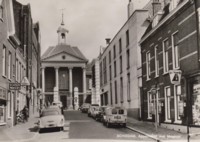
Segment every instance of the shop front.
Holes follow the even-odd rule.
[[[2,88],[0,88],[0,125],[5,125],[6,123],[6,90]]]
[[[191,116],[190,125],[200,127],[200,76],[193,78],[190,80],[190,92],[192,92],[191,94],[190,101],[191,99],[190,104],[191,108],[190,109],[191,111],[189,112],[193,113],[188,116]]]

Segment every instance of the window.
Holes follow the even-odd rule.
[[[100,84],[102,87],[103,83],[103,76],[102,65],[102,61],[100,64]]]
[[[123,78],[121,76],[120,81],[120,92],[121,102],[122,104],[124,100],[123,95]]]
[[[8,109],[8,117],[11,118],[12,114],[12,107],[11,103],[12,105],[11,100],[11,92],[8,92],[8,99],[7,97],[8,101],[7,100],[8,105],[7,103]]]
[[[116,61],[114,63],[114,76],[116,77],[117,76],[117,72]]]
[[[147,80],[151,79],[150,78],[151,73],[150,62],[150,52],[147,52],[146,55],[146,66]]]
[[[127,69],[131,68],[130,67],[130,54],[128,49],[127,51]]]
[[[122,60],[122,56],[120,56],[120,73],[124,72],[123,71],[123,67]]]
[[[109,68],[110,74],[110,80],[112,80],[112,71],[111,64]]]
[[[19,61],[18,66],[18,80],[20,83],[21,79],[21,63]]]
[[[176,33],[172,35],[172,47],[173,61],[173,69],[178,69],[180,66],[179,60],[179,56],[178,41],[178,34]]]
[[[171,11],[176,8],[180,1],[181,0],[171,0],[170,5],[169,9],[170,7],[170,11]]]
[[[113,53],[115,59],[116,57],[116,46],[114,44],[113,49]]]
[[[130,95],[130,73],[128,73],[127,76],[127,100],[130,101],[131,100]]]
[[[128,48],[129,44],[129,31],[127,29],[126,34],[126,45]]]
[[[165,73],[167,73],[169,70],[169,60],[168,55],[169,57],[168,53],[169,55],[168,51],[169,45],[169,40],[168,39],[164,41],[163,44],[163,64],[164,68],[163,66],[164,72]]]
[[[1,5],[1,2],[0,2],[0,20],[3,20],[3,6]],[[1,0],[0,0],[1,1]]]
[[[184,110],[183,109],[184,105],[183,107],[183,103],[184,103],[182,99],[181,101],[181,85],[177,85],[173,86],[175,87],[174,99],[175,113],[175,122],[180,122],[181,124],[181,120],[180,116],[184,114],[180,114],[182,113],[180,109]],[[182,108],[179,107],[181,107],[182,105]]]
[[[110,83],[110,98],[111,106],[113,104],[112,95],[112,83]]]
[[[153,97],[150,91],[148,92],[147,93],[147,101],[148,105],[147,103],[148,107],[148,119],[152,119],[153,107]]]
[[[122,51],[122,41],[120,37],[119,42],[119,53],[123,52]]]
[[[16,66],[15,64],[15,71],[16,69],[15,74],[16,75],[15,78],[17,82],[18,80],[18,59],[16,59],[16,64],[15,62]]]
[[[155,75],[156,77],[159,76],[159,58],[158,51],[158,47],[156,45],[155,50]]]
[[[115,104],[119,103],[118,102],[118,98],[117,87],[117,81],[115,81]]]
[[[109,63],[111,63],[111,51],[109,51]]]
[[[171,97],[171,91],[170,87],[165,87],[165,121],[170,121],[171,119],[171,115],[170,111],[171,107],[170,103]]]
[[[2,75],[5,76],[6,76],[6,48],[7,47],[3,46],[3,50],[2,63],[3,61],[2,68]]]
[[[9,52],[8,59],[8,79],[11,79],[12,73],[12,66],[11,68],[12,64],[12,57],[11,52]]]
[[[103,69],[104,75],[103,73],[104,77],[104,84],[108,83],[107,82],[107,73],[106,60],[106,56],[103,60]]]

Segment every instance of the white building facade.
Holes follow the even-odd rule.
[[[141,59],[139,46],[138,42],[139,42],[146,29],[144,22],[148,17],[148,11],[143,9],[133,11],[133,4],[130,0],[128,7],[128,19],[121,29],[118,32],[100,56],[99,60],[100,68],[100,81],[101,91],[100,89],[101,97],[101,102],[103,105],[120,106],[124,107],[128,109],[128,115],[138,119],[140,116],[140,97],[141,79]]]

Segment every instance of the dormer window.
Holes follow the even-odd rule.
[[[152,27],[155,27],[159,22],[163,14],[162,10],[161,12],[160,10],[154,17],[152,23]]]
[[[177,7],[181,0],[171,0],[169,10],[170,8],[170,12],[171,11]]]

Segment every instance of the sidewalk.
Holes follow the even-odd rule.
[[[0,142],[19,142],[28,141],[34,138],[34,136],[36,136],[38,129],[35,123],[38,121],[39,115],[37,114],[29,118],[28,122],[18,124],[13,127],[7,128],[9,127],[6,127],[2,130],[1,128],[0,133]]]
[[[174,141],[187,142],[187,134],[164,128],[158,126],[157,133],[156,130],[154,123],[145,122],[143,121],[139,121],[135,119],[131,118],[128,118],[127,128],[128,128],[134,131],[138,132],[142,135],[144,135],[150,137],[155,140],[162,141]],[[196,137],[192,137],[189,139],[193,142],[194,141],[199,141],[200,139],[200,137],[198,136]],[[200,128],[193,131],[194,132],[200,132]],[[190,132],[192,133],[192,131]]]

